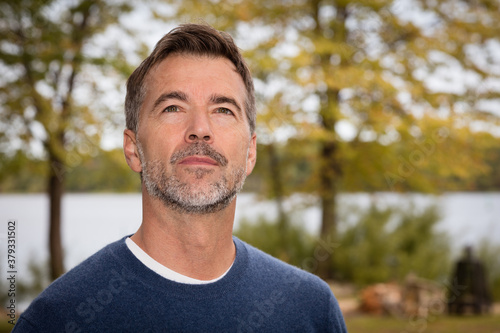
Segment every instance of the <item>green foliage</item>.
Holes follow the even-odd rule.
[[[48,268],[49,266],[48,259],[46,262],[36,261],[31,259],[28,264],[28,274],[23,276],[30,276],[30,281],[24,280],[24,279],[17,282],[18,296],[17,301],[23,301],[27,300],[31,301],[46,288],[51,282]]]
[[[484,265],[486,272],[489,285],[494,301],[500,301],[500,245],[496,245],[485,239],[481,244],[478,250],[478,257]]]
[[[38,261],[30,259],[28,263],[28,271],[18,275],[18,279],[16,281],[16,293],[15,298],[17,305],[17,309],[19,312],[19,302],[31,301],[47,287],[50,283],[48,268],[49,266],[47,261]],[[0,282],[0,289],[6,292],[0,293],[0,303],[2,306],[11,299],[7,292],[9,283],[4,278]],[[27,281],[26,277],[30,277]],[[1,325],[0,327],[0,333],[1,331]]]
[[[449,243],[445,235],[436,232],[433,228],[438,221],[438,215],[435,208],[431,207],[419,212],[415,207],[404,209],[392,207],[380,208],[374,204],[365,212],[355,208],[351,209],[345,209],[346,215],[341,220],[343,224],[339,236],[339,246],[333,257],[338,277],[343,280],[350,281],[360,285],[386,281],[393,279],[398,280],[404,279],[411,271],[421,277],[432,279],[446,278],[449,274],[450,260]]]
[[[474,145],[479,146],[478,150],[482,153],[480,159],[484,160],[487,164],[487,168],[472,182],[471,187],[472,189],[482,191],[491,191],[493,190],[498,191],[500,188],[500,168],[497,167],[500,165],[500,140],[490,136],[483,137],[481,141],[476,134],[474,137]]]
[[[339,234],[334,247],[333,258],[337,278],[362,285],[393,280],[402,280],[410,273],[429,279],[437,280],[449,277],[451,264],[450,257],[450,248],[448,239],[444,234],[436,232],[434,228],[439,219],[435,206],[419,210],[412,206],[405,208],[388,207],[380,208],[373,204],[366,211],[358,207],[342,207],[341,212]],[[261,217],[255,222],[243,221],[235,234],[243,240],[276,257],[300,267],[307,268],[305,264],[309,258],[313,258],[319,241],[307,232],[298,223],[292,224],[286,229],[277,221],[270,221]]]
[[[130,170],[125,160],[122,149],[115,149],[109,151],[99,150],[96,155],[84,157],[78,160],[78,163],[73,163],[73,167],[65,169],[66,185],[67,192],[139,192],[141,184],[139,175]],[[0,165],[0,192],[42,192],[46,190],[47,162],[29,158],[20,151],[10,158],[1,154]]]
[[[25,153],[18,151],[14,155],[10,156],[4,154],[0,154],[0,192],[40,192],[46,187],[47,163],[28,157]]]
[[[356,333],[400,333],[404,332],[413,333],[419,332],[422,333],[426,332],[439,333],[466,333],[477,332],[492,333],[497,331],[500,326],[500,315],[486,316],[438,316],[432,313],[427,316],[416,316],[404,319],[400,318],[369,316],[355,316],[349,317],[346,321],[346,325],[349,332]]]
[[[464,129],[461,133],[452,133],[441,142],[436,142],[430,138],[420,141],[394,143],[390,145],[382,145],[376,142],[356,142],[355,147],[358,153],[344,156],[347,167],[338,185],[341,192],[384,192],[389,188],[395,191],[437,193],[449,191],[500,191],[500,168],[496,167],[500,162],[500,142],[489,134],[474,133]],[[245,184],[245,190],[261,193],[269,198],[275,198],[274,184],[279,176],[282,186],[282,195],[288,196],[296,192],[315,194],[319,164],[318,153],[320,146],[316,141],[293,138],[284,143],[274,144],[279,173],[271,173],[268,144],[262,143],[258,145],[258,159],[253,172]],[[474,170],[470,171],[463,163],[456,163],[455,170],[463,175],[458,177],[446,164],[451,150],[457,157],[470,159],[469,164],[474,164]],[[468,144],[474,147],[474,153],[461,154],[460,147]],[[389,150],[394,153],[385,158],[379,156],[385,156]],[[424,158],[415,163],[415,156]],[[403,170],[401,176],[398,170]]]
[[[235,234],[237,237],[246,242],[275,257],[298,267],[302,267],[304,260],[311,257],[313,252],[313,248],[315,244],[313,237],[306,232],[303,228],[293,224],[288,225],[284,231],[278,222],[266,220],[263,216],[256,221],[251,221],[243,220]]]
[[[122,149],[116,149],[108,151],[100,151],[97,156],[85,159],[82,163],[75,167],[67,171],[67,190],[74,192],[139,192],[141,187],[140,176],[136,173],[130,170],[125,160]]]

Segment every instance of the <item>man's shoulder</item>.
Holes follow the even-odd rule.
[[[123,251],[124,239],[121,239],[106,246],[64,274],[53,282],[41,293],[32,302],[21,318],[24,325],[33,324],[43,331],[44,323],[40,322],[40,318],[50,318],[54,321],[65,318],[65,314],[69,309],[73,309],[85,300],[85,296],[91,293],[97,294],[100,289],[106,291],[110,288],[117,288],[126,283],[128,275],[126,270],[122,269],[122,265],[119,252]],[[108,289],[104,288],[109,285]]]
[[[249,260],[248,265],[252,275],[260,277],[264,283],[270,283],[283,286],[288,286],[290,290],[299,289],[307,293],[331,294],[331,290],[326,282],[317,276],[300,268],[296,267],[276,258],[245,242],[239,240],[248,252],[248,256]]]
[[[120,239],[107,245],[98,251],[64,274],[53,282],[47,289],[54,287],[60,287],[64,285],[69,285],[82,282],[88,283],[86,280],[96,281],[97,275],[101,275],[115,266],[118,267],[123,258],[121,254],[126,247],[125,238]]]
[[[276,314],[292,326],[296,325],[304,331],[310,332],[319,330],[331,332],[345,332],[345,326],[337,301],[328,284],[317,276],[304,270],[281,261],[246,243],[240,241],[241,245],[248,254],[248,269],[245,281],[249,281],[246,293],[255,295],[254,307],[250,314],[254,314],[259,311],[267,315]]]
[[[124,250],[125,245],[124,238],[109,244],[101,249],[67,272],[57,279],[42,292],[38,298],[47,298],[58,297],[60,293],[64,293],[68,297],[77,294],[78,290],[85,290],[94,284],[98,284],[101,280],[114,271],[119,271],[121,266],[121,257],[120,252]]]

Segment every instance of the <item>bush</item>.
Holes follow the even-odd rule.
[[[395,207],[381,208],[374,205],[364,210],[357,207],[342,207],[335,247],[332,257],[335,269],[335,276],[340,280],[352,282],[360,286],[391,280],[402,280],[411,272],[420,277],[436,280],[444,280],[449,278],[451,265],[449,240],[445,234],[436,232],[434,228],[440,218],[435,207],[428,207],[420,210],[411,205],[405,208]],[[281,223],[260,217],[257,222],[243,221],[236,233],[239,238],[272,255],[291,264],[304,268],[304,264],[309,259],[314,257],[314,249],[318,245],[317,238],[311,235],[299,224]]]
[[[483,241],[479,247],[478,256],[484,265],[486,272],[489,285],[491,289],[490,290],[494,301],[500,301],[500,245],[493,244],[489,241]]]
[[[315,243],[313,237],[300,227],[294,224],[286,224],[286,227],[276,221],[268,220],[261,216],[255,223],[247,220],[242,220],[240,225],[235,235],[242,240],[277,258],[296,266],[300,267],[305,260],[311,256]]]
[[[443,279],[448,278],[451,266],[449,241],[446,235],[435,231],[434,227],[439,220],[439,216],[435,207],[428,207],[421,212],[412,205],[407,208],[398,208],[394,207],[380,208],[373,204],[364,212],[356,208],[349,210],[351,220],[352,214],[356,215],[355,222],[348,225],[342,225],[344,230],[339,232],[339,246],[333,258],[339,279],[353,282],[359,285],[363,285],[391,280],[402,280],[410,273],[429,279]],[[340,221],[347,220],[347,216]]]

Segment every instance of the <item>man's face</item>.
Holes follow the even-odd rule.
[[[146,189],[149,194],[162,200],[167,206],[182,212],[193,213],[211,213],[222,209],[232,202],[236,194],[241,188],[246,177],[252,170],[255,164],[256,146],[255,134],[251,135],[244,107],[246,96],[245,86],[234,66],[228,59],[186,55],[170,55],[150,72],[146,81],[147,91],[139,116],[139,126],[136,139],[137,152],[140,157],[140,169]]]

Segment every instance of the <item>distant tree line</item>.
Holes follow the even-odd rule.
[[[124,160],[123,153],[121,149],[108,150],[101,150],[94,156],[87,156],[81,160],[79,164],[65,170],[67,192],[136,192],[140,191],[140,180],[139,176],[131,171]],[[48,172],[48,166],[45,161],[31,160],[20,151],[10,158],[5,157],[1,157],[0,166],[1,173],[0,180],[0,192],[44,192],[46,185],[45,179]]]
[[[411,159],[405,157],[404,150],[408,151],[407,157],[419,146],[400,147],[400,162],[388,167],[386,174],[382,173],[377,176],[370,175],[371,179],[378,180],[370,182],[364,181],[363,164],[378,163],[384,162],[369,159],[351,162],[359,165],[346,170],[340,190],[346,192],[409,191],[432,193],[450,191],[500,191],[500,169],[496,166],[500,165],[500,142],[492,137],[481,135],[469,139],[477,144],[476,156],[468,157],[486,161],[486,166],[479,170],[464,170],[462,178],[456,175],[441,175],[434,173],[433,162],[422,166],[412,164]],[[289,140],[288,144],[260,144],[258,151],[258,159],[256,168],[245,184],[244,191],[260,193],[271,199],[286,196],[296,192],[313,193],[313,172],[318,166],[318,160],[314,158],[315,150],[319,149],[314,142],[307,142],[296,140]],[[140,192],[140,177],[129,169],[124,159],[121,147],[111,150],[99,150],[95,156],[87,156],[74,166],[65,171],[68,192]],[[48,167],[45,161],[34,159],[21,151],[11,156],[0,155],[0,192],[5,193],[19,192],[24,193],[45,192]],[[375,143],[360,143],[360,150],[378,150]],[[280,179],[280,189],[276,190],[276,177]],[[398,167],[407,173],[402,175],[398,174]],[[433,187],[424,186],[426,181],[432,183]],[[479,144],[478,141],[488,141],[488,144]],[[439,159],[435,156],[429,159],[435,159],[438,164]],[[435,150],[439,148],[434,148],[433,154],[439,154]]]

